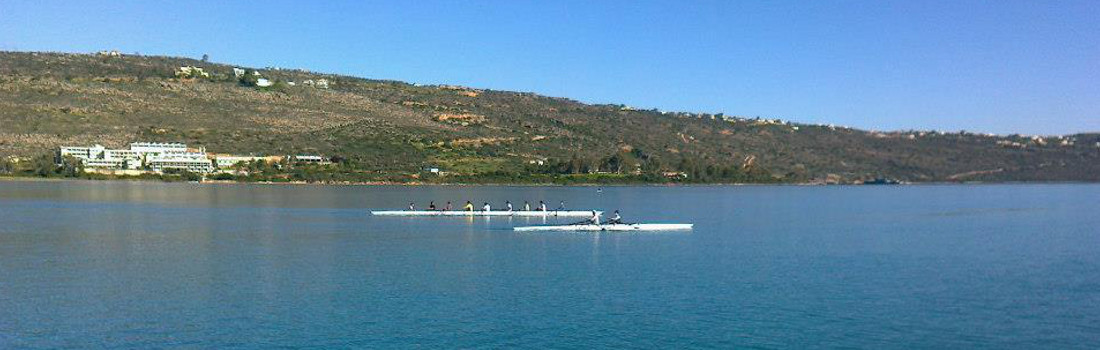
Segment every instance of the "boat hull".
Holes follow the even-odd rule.
[[[371,211],[371,214],[377,216],[507,216],[530,217],[592,217],[592,211],[420,211],[398,210],[396,211]],[[597,210],[597,213],[603,213]]]
[[[550,231],[672,231],[691,230],[694,224],[625,224],[593,225],[589,224],[587,225],[567,225],[545,226],[526,226],[514,227],[515,231],[529,232]]]

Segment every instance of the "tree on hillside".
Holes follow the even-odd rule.
[[[604,159],[602,163],[600,168],[608,172],[621,173],[623,169],[623,165],[624,161],[623,157],[619,154],[615,154],[611,156]]]
[[[259,77],[254,70],[247,70],[241,77],[240,75],[239,81],[240,85],[245,86],[252,87],[256,86]]]
[[[271,87],[272,90],[280,92],[286,92],[290,89],[290,85],[285,81],[281,80],[276,80]]]
[[[59,175],[66,177],[78,177],[82,174],[84,169],[82,161],[76,158],[70,156],[66,156],[61,159],[61,165],[58,169]]]
[[[34,174],[41,177],[46,177],[51,175],[55,173],[58,168],[54,160],[53,156],[47,154],[39,156],[33,159],[32,164],[32,169]]]

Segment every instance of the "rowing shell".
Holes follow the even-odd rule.
[[[693,229],[693,224],[607,224],[601,225],[585,224],[579,225],[536,226],[526,226],[514,227],[514,231],[523,231],[527,232],[538,231],[666,231],[689,230]]]
[[[397,210],[395,211],[371,211],[371,214],[377,216],[511,216],[534,217],[592,217],[592,211],[419,211]],[[603,212],[597,211],[598,215]]]

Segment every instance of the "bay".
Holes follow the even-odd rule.
[[[245,348],[505,348],[1096,348],[1100,340],[1100,186],[1091,184],[864,186],[767,186],[603,187],[403,186],[292,186],[88,181],[44,182],[0,181],[0,348],[148,348],[152,347]],[[562,200],[571,209],[621,210],[627,222],[695,223],[694,231],[655,233],[516,233],[512,226],[563,223],[576,219],[370,217],[369,209],[400,209],[415,201],[421,208],[432,202],[515,204],[544,200],[553,208]]]

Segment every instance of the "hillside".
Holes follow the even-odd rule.
[[[233,66],[184,58],[124,55],[0,52],[0,156],[32,157],[48,153],[61,145],[101,144],[117,148],[134,141],[176,141],[207,147],[210,151],[250,154],[318,153],[336,157],[341,179],[411,179],[427,167],[440,167],[453,182],[484,178],[522,179],[533,173],[540,179],[598,172],[639,181],[664,181],[670,172],[686,172],[688,181],[727,182],[854,180],[883,177],[915,182],[938,181],[1100,181],[1100,133],[1041,138],[913,131],[881,132],[710,115],[636,110],[620,105],[592,105],[536,94],[445,86],[426,86],[283,69],[255,69],[276,84],[268,89],[244,86],[233,75]],[[180,79],[174,75],[179,66],[203,67],[210,78]],[[328,79],[328,89],[304,85],[306,80]]]

